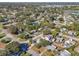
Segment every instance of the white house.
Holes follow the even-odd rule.
[[[64,48],[68,48],[74,45],[76,42],[71,39],[70,39],[64,42]]]
[[[66,50],[60,51],[59,57],[60,56],[71,56],[71,53],[69,51]]]
[[[56,37],[56,42],[62,42],[63,38],[61,37]]]
[[[46,40],[51,41],[52,39],[52,35],[45,35],[44,38]]]
[[[68,35],[73,36],[76,34],[74,31],[68,31]]]

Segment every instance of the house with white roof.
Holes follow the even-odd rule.
[[[71,53],[69,51],[65,50],[61,51],[60,50],[59,56],[71,56]]]
[[[53,39],[52,35],[46,35],[45,34],[44,39],[48,41],[52,41],[52,37]]]
[[[76,34],[74,31],[68,31],[68,35],[73,36]]]
[[[56,37],[56,42],[62,42],[63,40],[63,38],[59,36]]]
[[[68,48],[74,45],[76,42],[71,39],[69,39],[65,41],[64,44],[64,48]]]

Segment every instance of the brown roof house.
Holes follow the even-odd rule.
[[[4,50],[6,45],[5,44],[0,42],[0,49]]]

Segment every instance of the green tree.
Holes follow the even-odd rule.
[[[0,56],[6,56],[7,55],[7,51],[5,50],[0,50]]]
[[[55,37],[56,37],[57,33],[58,35],[59,29],[53,29],[51,32],[52,36]]]
[[[13,34],[18,34],[18,30],[16,26],[12,25],[9,27],[10,32]]]
[[[42,40],[38,43],[38,47],[44,46],[51,45],[51,42],[47,41],[48,40],[40,39]]]
[[[51,31],[47,29],[44,29],[43,32],[44,36],[45,35],[51,34]]]
[[[61,18],[59,18],[59,20],[61,23],[65,21],[64,20],[61,16]]]
[[[21,45],[17,42],[14,41],[12,42],[7,45],[6,46],[6,51],[7,49],[10,53],[10,51],[13,52],[18,52],[19,50],[19,45]]]

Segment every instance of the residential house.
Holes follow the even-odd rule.
[[[53,39],[52,35],[46,35],[45,34],[44,39],[48,41],[52,41],[52,37]]]
[[[65,50],[61,51],[60,50],[59,56],[71,56],[71,53],[69,51]]]
[[[56,46],[52,45],[48,45],[47,47],[46,45],[46,49],[51,50],[52,50],[52,51],[56,49]]]
[[[39,53],[38,53],[31,49],[30,48],[27,52],[31,54],[33,55],[31,56],[39,56]]]
[[[63,40],[63,37],[59,36],[56,37],[56,42],[61,42],[62,44]]]
[[[76,34],[74,31],[68,31],[68,35],[73,36]]]
[[[63,32],[67,31],[67,29],[65,28],[61,28],[60,31]]]
[[[69,39],[65,41],[64,44],[64,48],[68,48],[72,46],[77,42],[73,41],[73,39]]]

